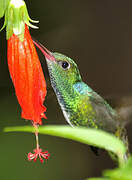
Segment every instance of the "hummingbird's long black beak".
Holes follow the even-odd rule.
[[[39,42],[35,39],[33,38],[32,37],[33,42],[40,50],[44,55],[47,60],[51,61],[55,61],[55,58],[52,53]]]

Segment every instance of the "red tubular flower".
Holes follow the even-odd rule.
[[[8,6],[5,11],[5,20],[3,28],[6,26],[6,35],[8,42],[8,61],[9,71],[14,85],[17,98],[22,110],[22,115],[21,113],[22,118],[32,121],[35,128],[36,144],[36,149],[34,150],[34,154],[30,153],[28,155],[28,159],[30,162],[33,158],[35,162],[38,156],[43,163],[43,159],[48,159],[50,155],[47,151],[43,152],[39,147],[38,136],[38,125],[42,124],[41,118],[46,118],[45,114],[46,108],[43,104],[46,94],[46,84],[41,66],[38,56],[31,37],[29,32],[28,25],[36,29],[36,26],[31,25],[29,21],[34,22],[29,17],[26,6],[25,2],[22,0],[10,0]]]
[[[21,42],[18,36],[14,34],[9,38],[8,43],[8,64],[10,73],[15,89],[17,98],[22,109],[22,118],[26,119],[31,120],[36,124],[42,124],[42,120],[41,119],[42,117],[46,118],[45,114],[43,113],[47,110],[46,109],[43,105],[44,100],[46,95],[46,84],[41,66],[39,60],[37,53],[30,35],[29,32],[27,25],[25,25],[24,39]]]

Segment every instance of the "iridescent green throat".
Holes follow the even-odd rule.
[[[73,126],[87,126],[97,128],[97,126],[95,122],[96,118],[96,114],[95,111],[94,111],[89,99],[88,92],[90,93],[92,91],[86,84],[82,82],[78,82],[73,85],[73,84],[68,82],[71,80],[67,80],[63,81],[63,85],[62,87],[61,76],[60,78],[56,83],[51,77],[52,81],[51,79],[52,86],[54,90],[57,95],[58,100],[61,107],[63,111],[65,117],[69,124],[70,124]]]

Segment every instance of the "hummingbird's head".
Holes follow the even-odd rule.
[[[70,58],[62,54],[58,53],[53,53],[46,49],[44,46],[37,42],[33,42],[37,45],[44,55],[45,56],[48,67],[49,72],[52,85],[54,88],[54,86],[58,87],[62,88],[60,87],[66,88],[64,87],[69,86],[81,81],[81,77],[77,66],[75,62]]]
[[[54,81],[62,81],[62,85],[63,85],[63,81],[67,81],[67,83],[69,82],[71,84],[75,84],[77,82],[81,81],[81,79],[79,71],[77,66],[75,62],[70,58],[62,54],[58,53],[54,52],[56,53],[52,53],[52,54],[54,58],[54,60],[52,60],[48,58],[45,55],[49,71],[51,77],[53,77]]]

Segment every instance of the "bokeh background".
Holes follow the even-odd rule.
[[[132,7],[132,1],[110,0],[47,0],[49,1],[39,0],[35,1],[31,0],[27,0],[26,3],[31,17],[36,20],[40,21],[38,30],[31,29],[31,34],[48,48],[52,51],[60,52],[74,59],[78,65],[83,79],[86,83],[106,99],[113,107],[129,105],[131,106],[132,86]],[[106,152],[100,150],[100,156],[95,156],[88,146],[68,140],[50,136],[40,135],[40,143],[42,148],[50,152],[51,156],[48,162],[43,164],[39,162],[28,162],[27,157],[27,153],[32,151],[35,146],[35,138],[33,134],[25,133],[9,133],[5,134],[1,130],[0,135],[0,180],[30,180],[82,180],[88,177],[101,176],[102,170],[115,167],[116,166],[109,157]],[[5,30],[0,33],[1,44],[0,47],[0,127],[22,125],[30,125],[30,121],[21,120],[20,113],[21,111],[17,101],[12,83],[9,75],[7,63],[6,49]],[[61,111],[49,82],[49,77],[44,57],[42,56],[41,52],[38,51],[47,82],[48,90],[48,94],[45,102],[47,109],[47,114],[48,119],[43,121],[44,124],[67,124]],[[132,135],[131,130],[132,124],[131,121],[128,128],[127,126],[129,141],[132,143],[131,139]],[[3,21],[1,19],[1,27]]]

